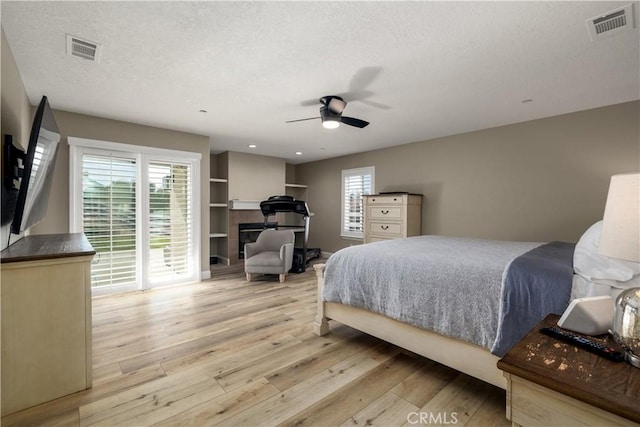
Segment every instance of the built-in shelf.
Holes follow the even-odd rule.
[[[210,197],[209,204],[210,210],[210,227],[209,231],[211,263],[217,263],[217,261],[226,259],[228,242],[228,214],[227,209],[229,206],[227,195],[228,195],[228,178],[217,178],[209,177]]]
[[[230,201],[230,209],[235,210],[260,210],[260,201],[252,200],[242,200],[234,199]]]

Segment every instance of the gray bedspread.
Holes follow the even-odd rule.
[[[497,336],[493,346],[491,352],[500,356],[504,355],[512,346],[526,335],[530,329],[550,313],[562,314],[569,304],[570,300],[573,278],[573,257],[575,244],[564,242],[551,242],[533,249],[517,258],[509,265],[502,288],[502,303]]]
[[[515,258],[543,244],[535,242],[512,242],[438,236],[417,236],[409,238],[385,241],[345,248],[333,254],[326,263],[323,297],[325,301],[351,305],[382,314],[397,320],[492,349],[498,334],[498,320],[501,315],[502,286],[510,264]]]

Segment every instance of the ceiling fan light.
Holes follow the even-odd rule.
[[[340,114],[337,114],[330,111],[326,105],[320,106],[320,113],[323,127],[327,129],[334,129],[340,126]]]
[[[334,129],[338,127],[339,127],[340,123],[339,121],[332,119],[326,119],[328,120],[323,120],[322,124],[324,128],[329,129]]]

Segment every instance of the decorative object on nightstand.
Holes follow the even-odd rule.
[[[614,313],[614,300],[610,295],[592,297],[578,298],[572,300],[558,322],[558,326],[564,329],[588,335],[599,335],[607,333],[612,328],[612,321]]]
[[[606,203],[599,249],[599,253],[608,257],[634,262],[640,262],[640,174],[624,174],[612,176]],[[627,359],[633,366],[640,368],[640,286],[623,291],[616,299],[615,312],[612,327],[612,333],[616,342],[624,348]]]
[[[640,369],[640,288],[632,288],[622,292],[617,298],[612,332],[616,342],[622,346],[625,351],[626,357],[630,364]]]

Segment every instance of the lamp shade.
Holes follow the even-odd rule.
[[[640,262],[640,174],[622,174],[612,176],[606,203],[598,252],[606,256],[634,262]]]

